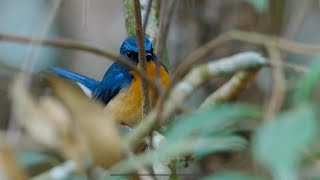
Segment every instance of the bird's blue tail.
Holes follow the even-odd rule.
[[[100,82],[92,78],[87,77],[77,73],[60,68],[56,67],[49,67],[49,70],[55,73],[60,76],[65,78],[70,79],[79,83],[83,85],[93,92],[94,92],[96,88],[97,88],[100,83]]]

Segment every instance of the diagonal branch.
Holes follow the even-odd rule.
[[[247,71],[241,71],[235,74],[231,79],[218,89],[206,98],[204,102],[201,104],[200,108],[203,108],[216,105],[220,103],[232,100],[238,96],[239,94],[243,92],[256,76],[258,72],[259,69],[253,69],[255,70]]]
[[[14,42],[24,44],[34,43],[32,44],[41,46],[42,45],[49,46],[66,49],[83,51],[86,52],[91,53],[98,56],[103,56],[101,57],[107,58],[113,61],[118,61],[120,62],[129,68],[136,71],[140,76],[148,82],[150,86],[151,86],[156,90],[158,90],[157,86],[148,78],[145,71],[139,69],[134,65],[127,60],[119,56],[117,56],[101,48],[81,42],[68,39],[33,39],[29,37],[19,36],[0,33],[0,41]]]

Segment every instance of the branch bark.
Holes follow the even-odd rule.
[[[141,18],[141,8],[140,1],[138,0],[134,0],[134,5],[135,21],[135,25],[136,33],[138,41],[138,50],[139,60],[139,64],[138,69],[139,67],[139,66],[145,71],[147,70],[145,50],[144,43],[144,35]],[[150,106],[149,103],[149,88],[147,83],[143,78],[142,83],[142,118],[143,118],[148,114]]]
[[[91,53],[101,57],[107,58],[113,61],[118,61],[120,62],[129,68],[137,72],[142,78],[142,79],[146,80],[149,84],[151,86],[157,90],[159,89],[155,84],[155,83],[148,78],[145,71],[138,68],[127,60],[118,56],[115,55],[101,48],[81,42],[68,39],[39,39],[28,37],[12,35],[0,33],[0,41],[14,42],[23,44],[27,44],[32,43],[33,45],[37,45],[41,46],[42,45],[55,47],[60,48],[73,50],[77,50]]]

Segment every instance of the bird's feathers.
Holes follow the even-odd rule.
[[[100,82],[92,78],[87,77],[85,76],[71,71],[65,70],[61,68],[55,67],[51,67],[48,69],[59,75],[65,78],[70,79],[79,83],[83,85],[89,89],[90,91],[94,92],[98,86],[99,86]]]
[[[115,62],[108,70],[105,74],[101,83],[95,91],[94,90],[93,96],[94,98],[102,101],[103,103],[108,104],[110,100],[118,94],[120,90],[129,86],[134,78],[132,74],[129,73],[129,69],[120,63],[119,62]]]
[[[121,46],[120,50],[120,54],[124,54],[129,51],[138,53],[137,37],[135,36],[130,36],[126,38],[126,39]],[[144,37],[144,47],[146,52],[151,52],[153,51],[152,42],[146,37]]]
[[[104,110],[109,115],[115,118],[115,122],[126,124],[129,126],[133,126],[141,119],[142,101],[141,77],[138,73],[119,62],[115,62],[110,67],[105,74],[101,82],[98,81],[73,72],[54,67],[49,69],[57,74],[66,78],[71,79],[85,86],[92,91],[92,98],[101,101],[106,105]],[[144,37],[144,45],[147,58],[147,75],[151,80],[155,80],[157,73],[164,88],[168,86],[170,79],[167,70],[160,61],[157,60],[157,56],[153,52],[152,43],[148,38]],[[131,62],[137,66],[139,65],[137,38],[134,36],[130,36],[122,43],[120,50],[120,56]],[[150,104],[155,105],[157,99],[153,88],[149,88],[150,100]],[[157,68],[158,65],[161,68]],[[159,75],[157,72],[159,69]]]

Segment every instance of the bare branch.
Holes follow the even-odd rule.
[[[135,19],[135,23],[136,33],[138,41],[138,46],[139,64],[140,66],[145,72],[147,68],[145,51],[144,44],[144,35],[142,27],[141,18],[141,10],[140,1],[138,0],[134,0],[134,5]],[[142,118],[143,118],[148,114],[150,106],[149,103],[149,94],[148,85],[146,81],[144,80],[142,80],[142,102],[143,100],[142,107]]]
[[[285,76],[283,70],[282,59],[279,50],[273,47],[267,47],[268,52],[271,59],[271,62],[275,62],[279,64],[273,68],[272,69],[273,88],[272,91],[265,117],[268,120],[273,119],[280,111],[285,98],[286,89],[286,83]]]
[[[206,98],[204,102],[201,104],[200,108],[202,108],[215,105],[221,103],[232,100],[238,96],[239,94],[243,92],[243,90],[247,88],[248,86],[256,76],[258,69],[253,69],[255,70],[247,71],[241,71],[237,73],[226,83]]]
[[[149,17],[153,3],[153,0],[148,0],[148,1],[145,14],[144,18],[143,27],[143,32],[146,33],[146,28],[148,23]]]
[[[28,44],[32,42],[35,45],[39,45],[39,46],[43,45],[72,50],[77,50],[91,53],[98,56],[103,56],[101,57],[107,58],[113,61],[118,61],[120,62],[129,68],[135,71],[144,79],[148,82],[150,86],[151,86],[157,90],[159,89],[147,76],[145,71],[139,69],[134,65],[127,60],[119,56],[117,56],[101,48],[81,42],[68,39],[54,39],[56,40],[50,39],[33,39],[29,37],[19,36],[0,33],[0,41],[15,42],[17,43]]]

